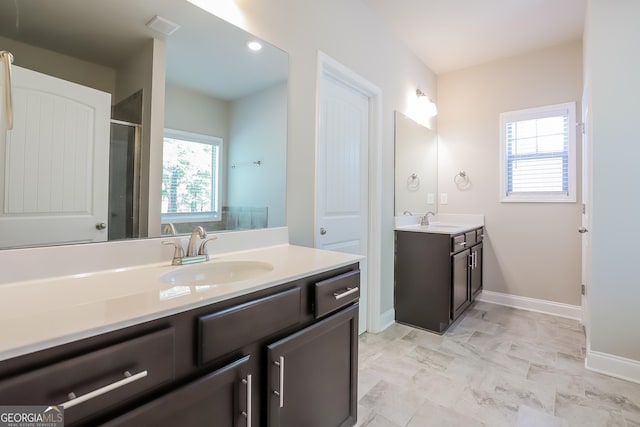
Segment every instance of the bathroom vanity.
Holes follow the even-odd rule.
[[[477,221],[470,221],[466,223],[435,223],[430,226],[411,225],[395,228],[395,284],[394,288],[396,321],[442,334],[469,306],[482,289],[482,256],[484,232],[484,226]]]
[[[228,255],[214,258],[213,265],[250,259],[274,267],[257,277],[221,285],[163,284],[159,278],[180,278],[176,273],[195,266],[152,266],[47,280],[48,296],[63,291],[74,302],[46,307],[36,293],[42,281],[0,287],[0,293],[18,303],[19,293],[35,295],[33,317],[42,319],[42,333],[35,322],[19,321],[30,317],[15,310],[2,315],[3,330],[8,324],[22,333],[6,334],[7,339],[0,346],[0,405],[63,405],[66,426],[292,426],[350,426],[356,423],[357,399],[357,351],[359,280],[358,256],[285,245]],[[48,317],[54,325],[66,313],[67,319],[57,332],[45,324]]]

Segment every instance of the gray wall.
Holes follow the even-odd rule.
[[[449,205],[438,205],[439,212],[485,214],[486,227],[484,285],[486,290],[580,306],[580,260],[581,254],[580,235],[576,232],[580,221],[580,135],[577,140],[578,203],[499,203],[500,158],[499,113],[572,101],[576,102],[578,118],[582,91],[582,42],[575,42],[473,67],[438,77],[439,191],[448,193]],[[473,183],[467,191],[457,189],[452,179],[461,170],[465,170]]]

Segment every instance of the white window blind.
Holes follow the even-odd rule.
[[[575,201],[575,103],[568,103],[546,107],[502,113],[500,117],[501,127],[501,163],[503,172],[501,190],[501,201],[534,202]]]
[[[165,129],[163,145],[163,177],[161,210],[163,221],[180,222],[200,219],[215,220],[220,219],[220,163],[222,144],[221,138],[181,131]]]

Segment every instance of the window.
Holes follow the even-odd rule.
[[[165,129],[164,133],[163,150],[162,206],[161,210],[163,222],[187,222],[195,220],[220,220],[220,162],[222,146],[222,139],[215,137],[188,132]]]
[[[500,201],[505,202],[576,202],[575,141],[575,103],[566,103],[551,106],[508,112],[500,114],[501,144],[501,188]]]

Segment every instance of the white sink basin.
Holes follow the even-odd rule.
[[[267,273],[273,270],[273,265],[269,263],[257,261],[209,261],[209,262],[187,266],[183,266],[160,276],[160,282],[171,285],[190,286],[215,285],[231,283],[250,279]]]

